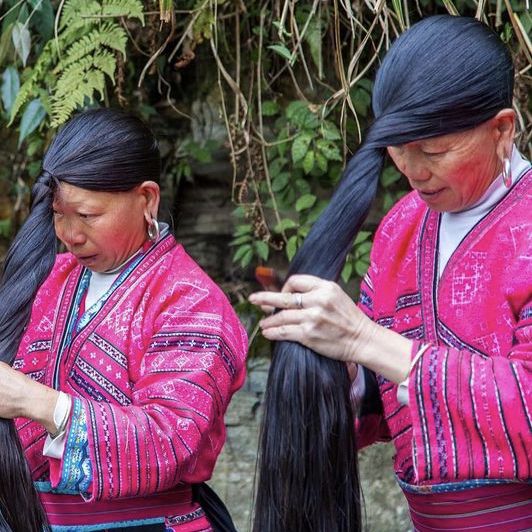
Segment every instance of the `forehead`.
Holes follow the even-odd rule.
[[[406,146],[417,147],[431,147],[446,148],[478,142],[482,142],[491,131],[494,126],[489,122],[485,122],[473,128],[466,130],[428,138],[408,143]]]
[[[61,182],[55,191],[53,203],[59,205],[79,206],[77,205],[90,206],[104,206],[118,202],[129,194],[128,192],[107,192],[87,190],[64,182]]]

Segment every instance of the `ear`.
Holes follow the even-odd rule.
[[[509,108],[505,108],[497,113],[493,119],[495,128],[496,135],[497,149],[496,147],[498,159],[502,162],[506,158],[511,158],[515,132],[515,111]]]
[[[141,195],[143,199],[143,206],[144,216],[147,223],[150,224],[153,218],[157,218],[160,200],[160,187],[155,181],[145,181],[138,186],[138,191]]]

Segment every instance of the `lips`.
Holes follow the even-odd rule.
[[[427,199],[436,197],[439,194],[445,189],[443,188],[439,189],[429,190],[417,190],[421,197]]]
[[[96,255],[94,255],[80,256],[76,255],[76,260],[77,258],[78,262],[89,262],[96,258]]]

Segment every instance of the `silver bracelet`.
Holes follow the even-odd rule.
[[[72,405],[72,401],[71,396],[60,391],[59,394],[54,411],[54,422],[56,425],[57,430],[53,434],[49,433],[51,438],[55,439],[60,436],[65,432],[70,416],[71,409]],[[61,415],[59,421],[55,418]]]
[[[412,360],[406,377],[403,381],[398,384],[397,393],[397,399],[400,404],[404,405],[408,405],[409,401],[408,390],[409,378],[412,371],[421,357],[427,350],[430,346],[430,344],[423,344],[420,348]]]

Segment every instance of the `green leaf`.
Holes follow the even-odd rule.
[[[3,105],[7,115],[10,116],[11,109],[20,88],[20,82],[17,69],[10,65],[4,72],[2,78],[1,94]]]
[[[249,224],[240,224],[236,226],[234,234],[235,236],[239,236],[244,234],[248,234],[252,232],[252,226]]]
[[[54,19],[55,21],[54,12],[50,0],[31,0],[34,3],[41,1],[40,7],[34,14],[31,20],[32,22],[32,27],[36,28],[38,32],[42,37],[45,42],[52,38],[54,31]]]
[[[287,162],[287,159],[283,157],[279,157],[275,158],[270,162],[268,166],[270,175],[272,178],[276,176],[281,173],[283,169]]]
[[[315,130],[319,125],[319,120],[317,112],[317,109],[314,109],[315,105],[311,110],[311,105],[306,104],[300,107],[295,110],[289,120],[294,125],[301,129],[310,130]]]
[[[288,172],[282,172],[272,179],[272,190],[275,192],[279,192],[283,190],[288,184],[289,183],[290,175]]]
[[[264,116],[273,116],[279,113],[280,108],[278,103],[272,100],[262,102],[261,108],[263,117]]]
[[[318,148],[326,159],[330,161],[336,160],[337,161],[341,161],[343,160],[338,147],[331,142],[323,139],[319,139],[316,144]]]
[[[308,109],[308,105],[306,102],[299,100],[290,103],[287,107],[285,113],[286,118],[290,120],[294,117],[294,115],[302,109]]]
[[[43,121],[46,115],[46,111],[39,98],[36,98],[28,104],[21,118],[20,131],[18,145],[20,146],[25,138],[35,130]]]
[[[257,241],[253,244],[255,244],[255,248],[258,256],[265,261],[268,259],[269,253],[269,247],[267,243],[263,241]]]
[[[276,52],[276,53],[289,61],[291,61],[292,57],[291,53],[285,45],[281,45],[277,44],[275,45],[271,45],[267,48],[271,49]]]
[[[363,88],[369,93],[371,93],[373,88],[373,84],[370,78],[363,78],[359,80],[358,85]]]
[[[250,234],[246,234],[238,237],[232,240],[230,243],[231,246],[235,246],[252,241],[252,237]]]
[[[383,170],[381,177],[381,183],[385,188],[396,182],[401,178],[400,172],[392,166],[388,166]]]
[[[355,240],[354,244],[356,245],[361,243],[367,240],[371,236],[371,232],[369,231],[362,231],[364,230],[360,231],[359,232],[356,237]]]
[[[342,139],[342,136],[337,126],[333,123],[329,121],[324,121],[321,125],[321,132],[324,139],[333,141]]]
[[[328,162],[326,158],[321,154],[323,153],[316,152],[315,155],[316,162],[319,169],[324,173],[328,172],[327,171]]]
[[[353,269],[353,265],[351,261],[348,261],[344,266],[342,270],[341,275],[342,280],[346,283],[350,280]]]
[[[24,66],[25,66],[30,52],[31,44],[31,36],[27,26],[18,21],[13,25],[12,40],[13,44],[17,53],[21,59]]]
[[[286,246],[286,250],[287,258],[291,261],[293,258],[297,250],[298,244],[298,239],[297,235],[294,235],[289,238]]]
[[[368,255],[370,251],[372,246],[371,242],[367,241],[365,241],[358,245],[356,248],[357,255],[361,258],[366,255]]]
[[[361,277],[363,277],[366,273],[369,266],[369,262],[368,261],[363,259],[360,259],[355,262],[355,270],[357,274]]]
[[[296,137],[293,142],[291,151],[292,157],[293,162],[296,163],[304,158],[307,152],[313,137],[311,133],[307,132],[303,132]]]
[[[26,150],[26,154],[30,157],[32,157],[42,150],[44,146],[44,139],[43,139],[39,136],[35,136],[27,143]]]
[[[321,33],[322,26],[322,22],[319,17],[315,16],[309,23],[305,36],[305,40],[309,46],[312,59],[318,70],[318,74],[321,80],[323,76],[322,49],[322,45],[323,41]]]
[[[289,229],[296,228],[298,227],[298,224],[293,220],[289,218],[285,218],[279,223],[274,227],[274,232],[279,233],[281,233]]]
[[[311,187],[308,181],[304,179],[300,178],[301,179],[296,179],[295,184],[295,186],[300,195],[306,194],[311,192]]]
[[[303,169],[306,174],[310,173],[314,167],[314,163],[315,159],[314,153],[312,150],[308,150],[303,160]]]
[[[5,27],[2,31],[0,38],[0,65],[3,64],[4,60],[8,53],[11,49],[12,45],[12,36],[13,24],[11,23]]]
[[[246,251],[246,252],[243,256],[240,263],[242,268],[246,268],[250,263],[252,259],[253,255],[253,253],[252,249],[250,249]]]
[[[0,220],[0,236],[7,238],[10,236],[11,230],[11,220],[9,219],[2,219],[4,220]]]
[[[296,207],[296,211],[300,212],[307,209],[311,208],[315,203],[317,199],[315,195],[311,194],[306,194],[302,196],[296,201],[295,209]]]
[[[361,88],[354,90],[352,98],[353,104],[357,113],[358,113],[364,117],[366,117],[371,103],[371,97],[369,93],[365,90]]]
[[[41,10],[42,6],[43,0],[26,0],[30,5],[32,8],[37,10],[37,11]]]
[[[233,257],[233,262],[238,262],[246,253],[250,251],[252,252],[252,248],[251,244],[245,244],[237,248],[237,249]]]

